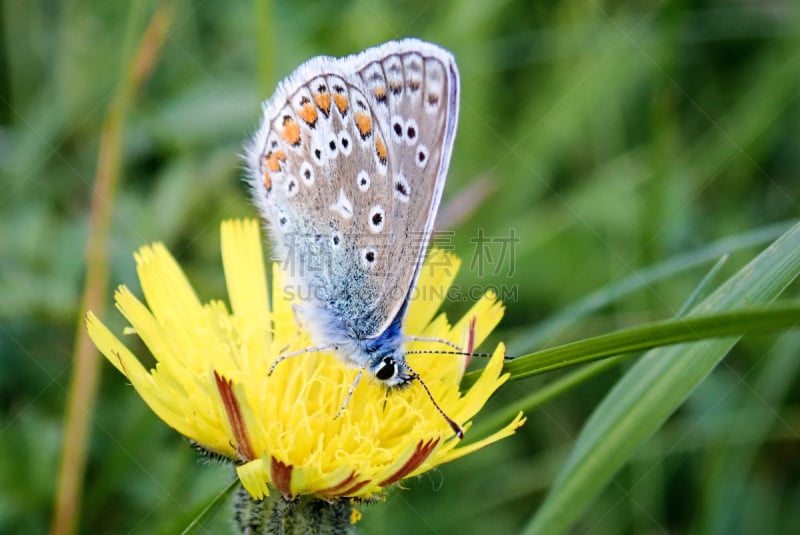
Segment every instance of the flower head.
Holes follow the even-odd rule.
[[[258,226],[254,220],[225,222],[222,226],[222,254],[231,310],[221,301],[200,302],[174,259],[161,244],[143,247],[134,255],[147,307],[122,285],[114,295],[118,309],[150,350],[157,363],[150,371],[90,312],[86,323],[92,340],[111,363],[124,374],[151,409],[170,426],[208,450],[235,460],[241,483],[255,500],[268,495],[270,485],[288,497],[311,495],[326,499],[373,496],[395,483],[472,452],[512,434],[524,421],[521,412],[513,421],[490,436],[464,447],[416,380],[409,388],[388,390],[376,381],[362,380],[340,417],[336,417],[358,371],[347,367],[330,352],[308,352],[283,360],[270,376],[270,366],[280,355],[314,346],[293,313],[292,296],[282,290],[282,272],[275,266],[270,304]],[[422,377],[442,411],[465,428],[497,388],[508,378],[501,374],[504,349],[498,346],[478,381],[463,395],[458,387],[466,365],[466,356],[408,355],[409,364]],[[503,309],[493,294],[486,294],[461,321],[451,326],[443,314],[436,315],[446,291],[419,291],[411,302],[403,331],[419,337],[444,339],[470,349],[481,342],[499,322]],[[459,263],[453,256],[434,250],[424,268],[416,288],[433,290],[449,288]],[[408,342],[407,350],[442,349],[436,342]]]

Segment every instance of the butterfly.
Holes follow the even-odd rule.
[[[412,38],[386,43],[345,58],[315,57],[298,67],[263,105],[262,123],[246,147],[247,176],[254,200],[267,225],[274,256],[281,262],[301,302],[297,310],[317,346],[279,357],[272,366],[289,356],[308,351],[333,351],[348,364],[361,369],[349,393],[348,400],[365,370],[388,387],[402,387],[418,379],[437,408],[460,437],[461,429],[436,404],[424,383],[406,362],[403,345],[409,338],[403,332],[403,323],[424,260],[445,183],[458,119],[459,75],[453,55],[436,45]]]

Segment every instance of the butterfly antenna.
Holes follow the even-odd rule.
[[[434,406],[455,433],[459,439],[463,439],[464,433],[460,425],[447,415],[438,404],[427,386],[418,373],[417,373],[406,364],[405,367],[412,378],[417,380],[424,389],[427,395]]]
[[[412,350],[404,352],[407,355],[434,354],[441,355],[456,355],[463,356],[476,357],[489,358],[493,356],[491,353],[482,353],[458,351],[451,351],[429,350]],[[505,356],[504,357],[505,360],[513,360],[513,357]]]
[[[478,353],[474,352],[476,327],[477,323],[477,318],[473,316],[470,321],[467,333],[467,350],[463,351],[458,345],[448,340],[440,338],[434,338],[418,337],[410,336],[406,338],[411,341],[418,341],[436,343],[440,343],[451,346],[456,351],[422,350],[414,350],[406,351],[405,354],[426,354],[455,355],[471,357],[491,358],[493,355],[490,353]],[[513,357],[505,355],[503,360],[513,360]]]

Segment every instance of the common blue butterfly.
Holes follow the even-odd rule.
[[[347,363],[361,369],[350,395],[365,370],[389,387],[400,387],[419,377],[407,364],[402,346],[407,339],[401,328],[422,266],[444,185],[454,140],[458,115],[459,77],[453,55],[438,46],[415,39],[389,42],[345,58],[316,57],[301,65],[279,85],[274,95],[264,103],[262,123],[245,150],[249,179],[255,202],[268,224],[274,255],[285,266],[291,284],[303,299],[298,311],[317,346],[303,351],[332,350]],[[460,437],[462,430],[436,406]]]

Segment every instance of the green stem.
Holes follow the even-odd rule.
[[[507,361],[502,371],[511,373],[511,379],[515,380],[574,365],[619,355],[623,355],[658,347],[715,338],[738,337],[748,334],[777,332],[794,328],[800,325],[800,302],[793,300],[766,308],[742,308],[700,316],[691,315],[664,321],[655,322],[553,347]],[[482,371],[476,370],[465,375],[461,384],[463,388],[472,386]]]

